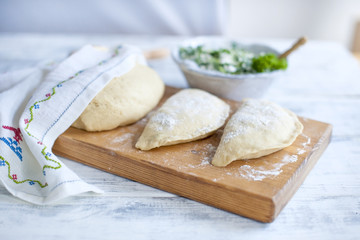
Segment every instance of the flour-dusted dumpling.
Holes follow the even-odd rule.
[[[163,82],[154,70],[144,65],[136,64],[132,70],[122,76],[113,78],[95,97],[89,104],[72,126],[77,128],[84,129],[88,131],[98,131],[114,129],[119,126],[127,125],[135,122],[142,118],[156,106],[163,95],[165,87]]]
[[[229,105],[215,96],[201,90],[195,89],[185,89],[170,97],[150,118],[142,134],[136,144],[136,148],[143,150],[149,150],[157,147],[193,141],[204,138],[212,134],[218,129],[223,126],[229,114],[230,109]]]
[[[295,114],[283,108],[278,105],[265,100],[249,99],[245,99],[239,108],[230,119],[225,127],[224,132],[216,152],[212,160],[212,164],[216,166],[225,166],[236,160],[258,158],[272,153],[291,145],[302,131],[303,127]]]

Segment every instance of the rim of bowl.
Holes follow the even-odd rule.
[[[238,75],[222,73],[217,71],[202,69],[194,62],[184,60],[180,58],[179,53],[179,48],[184,47],[204,45],[212,45],[225,46],[233,42],[235,42],[246,49],[259,48],[266,49],[265,51],[268,53],[273,53],[279,55],[279,52],[273,48],[267,45],[254,43],[255,44],[246,44],[241,42],[237,40],[233,40],[224,38],[214,37],[197,37],[182,41],[176,47],[172,49],[171,54],[173,59],[180,67],[183,70],[191,71],[199,74],[211,77],[219,77],[233,79],[255,78],[264,77],[268,77],[280,74],[285,70],[277,70],[270,72],[258,73],[236,74]]]

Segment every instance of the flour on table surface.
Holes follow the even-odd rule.
[[[282,163],[286,163],[285,164],[289,163],[293,163],[297,161],[298,160],[298,156],[296,155],[285,155],[282,161]]]
[[[136,125],[145,126],[149,118],[154,112],[155,111],[152,111],[150,112],[143,118],[136,122]]]
[[[281,169],[281,165],[274,165],[276,166],[272,169],[266,170],[261,170],[264,168],[258,167],[252,167],[248,165],[244,165],[239,168],[239,172],[240,176],[249,180],[260,181],[268,177],[275,176],[279,175],[282,171]]]
[[[311,138],[305,135],[306,134],[301,134],[305,139],[305,143],[302,143],[303,148],[298,148],[297,150],[297,154],[295,154],[291,155],[287,154],[282,158],[280,162],[269,163],[269,161],[264,162],[264,165],[260,166],[256,166],[244,165],[239,168],[237,173],[234,175],[240,176],[248,180],[259,181],[260,181],[266,178],[272,178],[277,176],[284,171],[281,169],[286,165],[298,161],[298,155],[303,155],[306,151],[305,149],[309,147],[309,145],[311,142]],[[253,160],[246,160],[247,162],[251,162]]]
[[[185,164],[183,160],[178,158],[178,154],[174,155],[171,151],[162,153],[160,157],[159,155],[157,156],[161,158],[156,159],[160,161],[166,165],[170,167],[176,167],[177,170],[181,170],[202,169],[211,166],[210,161],[214,154],[215,154],[216,146],[213,145],[209,143],[204,146],[200,149],[199,145],[195,145],[192,150],[183,152],[183,153],[182,157],[186,159],[187,158],[194,158],[193,155],[197,155],[198,156],[196,162],[194,161]],[[190,170],[187,174],[193,174]]]
[[[214,155],[217,147],[211,144],[206,144],[203,150],[198,151],[196,150],[191,150],[191,153],[194,154],[199,155],[200,157],[201,162],[200,163],[195,165],[191,164],[188,165],[189,167],[194,168],[203,167],[209,165],[211,160]]]
[[[306,138],[306,142],[305,142],[302,144],[305,149],[311,142],[311,138],[304,134],[302,134],[300,135]]]
[[[236,169],[232,168],[219,168],[221,173],[212,177],[212,181],[217,182],[229,178],[241,178],[250,181],[261,181],[267,178],[274,178],[281,174],[285,165],[298,161],[298,155],[305,153],[311,142],[311,138],[303,134],[304,140],[301,144],[302,148],[297,148],[297,154],[289,155],[291,154],[286,154],[280,159],[274,159],[274,162],[266,159],[258,161],[263,161],[260,165],[256,166],[252,165],[252,161],[256,161],[258,160],[244,160],[245,164]],[[195,144],[193,148],[183,153],[184,158],[195,158],[191,155],[197,155],[196,161],[187,162],[187,163],[182,162],[182,159],[178,159],[178,155],[170,151],[164,152],[160,155],[157,155],[158,159],[153,159],[153,160],[162,162],[163,164],[177,169],[182,171],[186,171],[191,175],[196,175],[197,171],[193,172],[192,169],[203,169],[204,171],[208,168],[217,168],[210,163],[216,151],[217,146],[210,143],[204,145],[200,144]],[[131,132],[120,135],[111,141],[111,145],[118,145],[117,148],[130,148],[143,155],[149,155],[145,157],[151,159],[151,150],[150,152],[133,149],[132,143],[133,144],[135,133]],[[147,119],[143,119],[142,122],[145,123]]]
[[[204,169],[204,171],[208,168],[215,168],[221,170],[221,173],[213,178],[212,181],[217,182],[230,177],[241,178],[245,179],[249,181],[260,181],[266,178],[274,178],[283,172],[283,167],[288,164],[298,161],[298,155],[291,155],[287,154],[279,161],[272,162],[269,160],[263,160],[262,166],[252,166],[251,162],[255,160],[243,160],[247,163],[236,169],[232,168],[220,168],[212,166],[210,162],[216,150],[216,146],[211,144],[207,144],[199,150],[197,145],[195,145],[194,149],[189,151],[187,154],[193,154],[198,155],[199,160],[195,163],[187,164],[181,164],[181,159],[178,159],[169,152],[164,153],[162,159],[163,163],[169,166],[175,166],[179,170],[189,170],[187,174],[193,175],[191,169]],[[185,159],[187,157],[185,153],[184,155]]]
[[[225,174],[244,178],[250,181],[260,181],[266,178],[273,178],[277,176],[283,172],[282,168],[287,164],[296,162],[298,159],[298,155],[290,155],[286,154],[282,159],[280,162],[277,162],[271,163],[268,161],[264,161],[264,164],[260,166],[251,166],[247,164],[243,165],[239,167],[238,172],[233,173],[229,172]],[[246,160],[247,163],[249,163],[254,160]]]
[[[311,142],[311,138],[306,135],[302,133],[301,136],[303,136],[305,138],[305,142],[304,142],[300,145],[302,145],[302,148],[297,148],[297,154],[300,155],[304,154],[306,152],[306,148],[307,149],[311,146],[309,146]]]
[[[115,144],[122,143],[125,141],[131,140],[134,136],[134,134],[132,133],[126,133],[124,134],[119,136],[115,138],[111,141],[111,144]]]
[[[306,151],[307,150],[301,149],[299,147],[297,154],[300,155],[304,154]]]

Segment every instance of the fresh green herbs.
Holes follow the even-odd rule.
[[[261,55],[252,59],[252,67],[255,71],[256,72],[270,72],[276,70],[282,69],[286,69],[287,67],[287,62],[285,58],[278,58],[275,54],[271,53],[266,54],[262,55]]]
[[[276,70],[288,68],[286,59],[279,59],[275,54],[271,53],[255,55],[254,53],[247,51],[241,48],[234,42],[229,49],[224,48],[214,49],[205,49],[204,46],[188,47],[180,48],[179,53],[181,58],[185,60],[190,60],[196,63],[201,68],[209,70],[217,71],[228,74],[244,74],[251,73],[270,72]]]

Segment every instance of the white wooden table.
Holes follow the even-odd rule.
[[[332,140],[329,146],[296,194],[275,221],[270,224],[261,223],[190,200],[156,189],[65,159],[64,163],[86,181],[104,190],[104,195],[84,194],[68,198],[52,205],[40,206],[27,203],[10,195],[4,187],[0,186],[0,239],[153,239],[351,239],[360,239],[360,69],[359,64],[351,54],[343,47],[334,43],[310,40],[308,44],[293,54],[289,59],[289,69],[283,77],[275,82],[264,98],[274,101],[302,116],[332,124],[334,128]],[[0,73],[37,65],[41,62],[64,57],[73,50],[87,43],[102,45],[116,45],[120,43],[128,43],[135,44],[145,49],[174,46],[182,38],[176,37],[95,36],[80,35],[76,36],[53,35],[0,34]],[[150,66],[154,68],[168,85],[179,87],[186,87],[186,81],[170,58],[150,61]],[[267,40],[263,39],[256,42],[266,42],[281,51],[287,48],[294,40]]]

